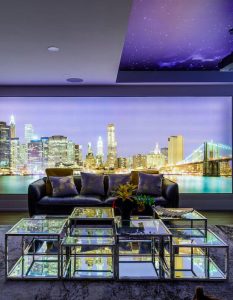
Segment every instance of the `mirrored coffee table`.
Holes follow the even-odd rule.
[[[105,225],[100,225],[96,226],[90,225],[80,225],[73,229],[72,236],[66,236],[63,240],[61,246],[61,255],[62,277],[65,279],[111,279],[115,278],[115,235],[114,230],[111,226]]]
[[[11,279],[59,279],[60,275],[60,242],[65,233],[67,219],[58,217],[54,218],[48,218],[38,219],[28,218],[22,219],[5,234],[5,266],[6,278]],[[12,253],[9,248],[9,239],[14,238],[17,242],[18,248]],[[12,259],[11,255],[18,256],[13,258]],[[15,253],[19,249],[18,253]]]
[[[163,213],[158,209],[160,208],[153,207],[153,211],[155,219],[156,218],[161,219],[168,228],[195,228],[198,230],[194,232],[198,233],[198,237],[201,234],[207,235],[207,218],[197,211],[193,209],[185,208],[174,209],[170,208],[164,210],[172,213],[171,214],[170,216]],[[178,212],[178,213],[176,217],[176,212]]]
[[[170,255],[172,243],[172,235],[168,228],[163,223],[161,220],[149,219],[131,219],[128,223],[123,220],[122,222],[121,218],[115,218],[116,224],[116,257],[118,261],[116,263],[116,271],[118,279],[129,280],[155,280],[171,278],[171,274],[172,256]]]
[[[173,264],[174,279],[193,280],[193,279],[204,280],[226,280],[228,276],[229,260],[229,246],[213,232],[208,229],[205,237],[203,229],[203,234],[200,234],[200,229],[188,228],[190,229],[170,229],[173,235],[173,254],[174,258],[173,260],[174,266]]]

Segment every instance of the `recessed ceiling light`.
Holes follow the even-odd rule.
[[[58,52],[60,49],[57,47],[53,46],[49,46],[48,49],[49,52]]]
[[[84,81],[83,79],[79,78],[70,78],[66,79],[67,82],[74,83],[80,83]]]

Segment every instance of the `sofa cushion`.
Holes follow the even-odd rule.
[[[52,176],[60,177],[69,176],[73,175],[73,169],[67,168],[47,168],[45,171],[47,176],[46,183],[46,195],[51,196],[52,196],[52,188],[51,183],[49,177]]]
[[[156,205],[166,206],[167,204],[167,200],[162,196],[157,196],[159,197],[154,197],[155,202],[153,203]]]
[[[139,171],[133,170],[131,172],[131,181],[133,185],[138,185],[139,181],[139,172],[142,172],[146,174],[159,174],[159,172],[155,170],[143,170]]]
[[[103,196],[105,195],[104,186],[104,176],[102,175],[90,173],[87,173],[81,172],[81,183],[82,185],[80,194],[83,195],[96,195]]]
[[[131,175],[129,174],[110,174],[108,175],[109,179],[109,184],[108,191],[108,195],[112,195],[110,194],[120,186],[118,185],[125,184],[126,184],[130,182],[131,180]]]
[[[76,195],[78,196],[68,197],[56,197],[44,196],[38,203],[39,205],[48,206],[67,205],[67,206],[72,205],[88,205],[86,206],[93,205],[101,205],[103,202],[100,197],[96,196],[88,196]]]
[[[78,192],[75,185],[74,181],[73,176],[69,176],[61,177],[50,176],[49,178],[52,186],[52,196],[55,197],[62,197],[78,195]]]
[[[162,174],[158,174],[158,175],[142,173],[140,171],[139,176],[139,180],[137,193],[139,194],[152,195],[157,196],[161,196],[162,194],[162,182],[163,176]]]
[[[104,204],[109,205],[107,206],[112,206],[112,205],[115,199],[116,201],[117,198],[113,196],[110,196],[104,200]]]

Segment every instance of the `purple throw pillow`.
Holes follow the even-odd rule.
[[[63,197],[67,196],[78,195],[78,193],[77,189],[75,185],[73,176],[57,177],[53,176],[49,176],[50,181],[52,186],[52,196],[55,197]]]
[[[108,195],[109,195],[115,190],[122,184],[126,184],[130,182],[131,180],[131,175],[129,174],[112,174],[108,175],[109,180]]]
[[[162,183],[163,175],[161,174],[148,174],[140,172],[138,173],[139,179],[138,188],[137,193],[140,194],[150,195],[157,196],[161,196],[162,194]]]
[[[81,185],[82,185],[80,194],[85,195],[96,195],[103,196],[105,195],[104,186],[104,176],[102,175],[90,173],[87,173],[81,172]]]

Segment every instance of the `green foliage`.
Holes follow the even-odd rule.
[[[136,195],[134,198],[137,204],[140,205],[145,204],[143,205],[148,205],[150,206],[154,204],[154,197],[146,195]]]
[[[119,185],[119,186],[113,193],[114,196],[120,199],[122,199],[122,201],[124,201],[128,200],[134,202],[133,192],[137,189],[137,186],[129,183],[125,184],[123,184]]]

